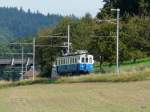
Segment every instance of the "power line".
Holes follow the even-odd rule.
[[[33,43],[10,43],[10,45],[33,45]]]
[[[115,36],[101,36],[91,35],[91,37],[117,37]]]
[[[41,36],[39,37],[51,38],[69,38],[66,36],[58,36],[48,35],[46,36]]]
[[[35,45],[35,47],[56,47],[60,48],[58,47],[66,48],[69,46],[62,46],[56,45],[58,46],[48,45],[42,45],[38,44],[40,45]]]
[[[0,55],[21,55],[22,53],[0,53]],[[23,54],[32,55],[33,55],[33,53],[24,53]]]

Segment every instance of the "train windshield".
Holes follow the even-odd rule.
[[[84,58],[86,57],[82,57],[81,60],[82,63],[89,63],[89,58],[88,57]]]
[[[88,58],[86,58],[86,63],[88,63]]]

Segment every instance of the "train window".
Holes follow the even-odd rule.
[[[70,60],[70,64],[72,64],[72,60],[73,60],[71,56]]]
[[[63,64],[62,62],[63,66],[65,63],[65,59],[63,57]]]
[[[63,64],[65,64],[65,59],[63,59]]]
[[[72,64],[74,64],[74,58],[72,58]]]
[[[88,63],[88,58],[86,58],[86,63]]]
[[[61,65],[61,59],[59,59],[59,65]]]
[[[74,63],[74,56],[73,58],[73,65]]]
[[[65,64],[65,59],[63,59],[63,64]]]
[[[71,64],[71,58],[69,58],[69,64]]]
[[[64,64],[66,64],[66,59],[64,57]]]
[[[74,63],[74,56],[73,58],[73,65]]]
[[[74,62],[76,65],[77,61],[75,60],[77,60],[75,56]]]
[[[72,64],[74,64],[74,58],[72,56]]]
[[[64,63],[64,59],[61,59],[61,65],[65,64]]]
[[[74,59],[74,64],[76,64],[76,56]]]
[[[62,63],[62,59],[60,59],[60,66]]]
[[[73,56],[73,65],[75,62],[75,58]]]
[[[89,58],[89,63],[92,63],[92,57]]]
[[[66,64],[68,64],[68,57],[66,60]]]
[[[75,58],[75,63],[77,63],[77,58]]]
[[[83,57],[81,61],[82,61],[83,64],[84,62],[84,58]]]
[[[70,58],[68,58],[68,64],[70,64]]]
[[[65,61],[66,59],[65,64],[68,64],[68,59],[66,57]]]
[[[59,59],[59,65],[61,65],[61,59]]]
[[[59,59],[59,65],[61,65],[61,59]]]
[[[68,64],[68,58],[66,58],[66,64]]]
[[[65,58],[65,64],[67,64],[67,58]]]
[[[70,64],[72,64],[72,58],[70,58]]]
[[[60,66],[62,63],[62,59],[60,59]]]
[[[69,59],[69,64],[73,64],[71,62],[71,56]]]
[[[65,60],[61,59],[61,65],[63,65],[64,61]]]

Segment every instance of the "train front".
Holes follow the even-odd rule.
[[[80,58],[79,69],[81,73],[91,73],[93,71],[94,67],[93,68],[94,60],[92,55],[84,54],[80,56]]]

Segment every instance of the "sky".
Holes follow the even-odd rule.
[[[26,12],[29,9],[31,9],[32,12],[36,12],[37,10],[42,13],[45,14],[49,13],[52,14],[58,14],[65,15],[65,16],[73,14],[78,17],[81,17],[85,15],[85,13],[89,12],[94,18],[101,7],[102,8],[103,7],[103,3],[102,0],[0,0],[0,7],[4,7],[2,6],[9,7],[16,7],[20,8],[21,6]]]

